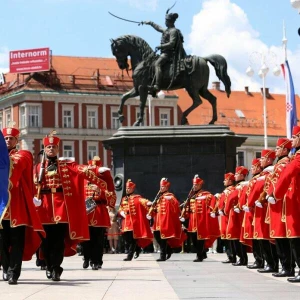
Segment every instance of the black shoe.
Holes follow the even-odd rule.
[[[136,251],[134,255],[134,259],[137,259],[139,257],[140,253],[139,251]]]
[[[260,273],[278,273],[278,269],[272,267],[268,265],[262,269],[260,269],[256,270]]]
[[[264,268],[264,264],[260,264],[255,261],[252,265],[247,265],[247,268],[252,269],[263,269]]]
[[[127,257],[122,260],[124,261],[131,261],[132,259],[132,257]]]
[[[16,285],[17,283],[17,279],[16,279],[12,277],[11,276],[8,280],[8,284],[11,285]]]
[[[161,261],[166,261],[166,258],[158,258],[156,261],[160,262]]]
[[[167,252],[166,259],[167,260],[171,257],[172,253],[172,250],[171,249]]]
[[[232,263],[236,263],[236,259],[228,259],[230,258],[226,259],[228,260],[222,261],[222,263],[227,264]]]
[[[46,270],[46,277],[49,279],[53,278],[52,277],[52,271],[51,271],[47,269]]]
[[[202,262],[204,260],[201,258],[197,258],[192,261],[194,262]]]
[[[297,276],[292,278],[288,278],[287,281],[293,283],[300,283],[300,275],[298,274]]]
[[[92,264],[92,270],[98,270],[99,269],[99,265],[97,264]]]
[[[88,260],[84,260],[83,264],[83,268],[86,269],[89,267],[89,261]]]
[[[8,274],[5,272],[3,272],[3,276],[2,276],[4,281],[8,281],[9,279]]]
[[[238,262],[234,263],[231,264],[234,266],[247,266],[247,262],[245,261],[239,260]]]
[[[271,276],[278,277],[290,277],[295,276],[295,271],[293,270],[288,270],[290,271],[283,269],[282,268],[281,272],[271,274],[273,275]]]
[[[60,281],[60,276],[61,274],[57,271],[53,270],[52,275],[52,280],[55,281]]]
[[[41,266],[41,261],[38,259],[36,259],[36,265],[37,267]]]

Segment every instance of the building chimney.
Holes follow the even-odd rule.
[[[267,97],[268,99],[272,97],[271,96],[269,92],[269,88],[265,88],[266,99]],[[263,97],[263,88],[261,88],[261,93]]]
[[[212,82],[212,89],[219,90],[220,90],[220,82],[218,81],[214,81],[216,82]]]
[[[250,95],[249,88],[248,86],[245,86],[245,93],[248,95]]]

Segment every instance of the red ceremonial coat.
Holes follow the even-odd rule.
[[[278,201],[274,204],[268,204],[268,209],[267,213],[266,220],[269,224],[270,236],[272,238],[287,238],[286,231],[285,215],[284,213],[283,206],[285,199],[282,201]],[[278,180],[282,172],[287,165],[290,161],[289,157],[284,157],[278,161],[274,167],[274,171],[269,177],[270,184],[267,191],[267,195],[273,195],[274,187]]]
[[[85,240],[89,240],[89,235],[88,222],[84,198],[84,181],[85,179],[95,184],[100,185],[100,179],[96,176],[94,172],[90,171],[87,166],[79,165],[72,160],[61,158],[57,160],[57,170],[53,171],[47,171],[47,160],[45,167],[45,175],[42,184],[41,196],[42,204],[37,210],[40,216],[42,223],[46,225],[61,223],[68,223],[69,233],[65,240],[65,256],[71,256],[76,254],[76,244]],[[36,168],[36,174],[39,174],[40,164],[38,164]]]
[[[165,192],[165,193],[161,195],[157,203],[155,210],[153,211],[155,215],[154,220],[153,231],[160,231],[161,239],[174,239],[178,240],[172,243],[171,247],[180,246],[181,240],[182,236],[182,232],[181,223],[179,219],[180,213],[180,207],[179,202],[173,194],[169,192]],[[169,241],[168,240],[169,244],[173,241]]]
[[[146,216],[149,210],[149,209],[146,203],[150,201],[141,197],[143,196],[131,194],[133,195],[126,196],[122,198],[119,209],[119,216],[120,212],[124,212],[125,216],[122,221],[122,232],[133,231],[133,236],[137,241],[138,245],[143,248],[147,247],[151,243],[153,239],[153,235],[149,223],[149,221]]]
[[[253,222],[254,226],[253,231],[253,238],[256,239],[272,239],[270,238],[269,229],[269,224],[265,223],[266,216],[267,210],[268,205],[266,201],[261,202],[263,206],[262,208],[255,206],[255,201],[259,199],[262,192],[264,192],[265,179],[273,170],[274,166],[268,166],[263,170],[257,178],[253,188],[251,192],[248,196],[248,206],[252,208],[254,208],[254,215]]]
[[[219,200],[218,207],[218,211],[220,212],[221,210],[224,214],[224,210],[227,202],[228,195],[234,190],[234,186],[227,186],[221,194]],[[228,218],[229,216],[225,214],[223,215],[220,214],[220,218],[219,223],[220,229],[221,239],[226,239],[226,233],[228,222]]]
[[[116,195],[112,176],[109,169],[105,167],[101,167],[94,170],[95,174],[99,179],[99,185],[93,184],[89,181],[85,181],[85,199],[92,197],[97,204],[95,210],[88,214],[88,222],[89,226],[98,227],[104,227],[108,228],[111,226],[110,219],[108,211],[107,206],[114,207],[116,202]]]
[[[32,256],[40,246],[41,242],[41,237],[45,237],[45,233],[38,214],[37,214],[35,206],[33,202],[34,193],[33,178],[32,172],[33,168],[33,160],[32,155],[29,151],[12,149],[9,154],[10,158],[10,178],[9,176],[10,183],[9,192],[10,196],[9,201],[0,220],[9,220],[12,228],[20,226],[26,226],[25,237],[25,246],[22,260],[31,260]]]
[[[300,238],[300,222],[299,218],[300,214],[300,157],[300,150],[298,150],[292,158],[290,162],[281,173],[279,178],[277,182],[274,187],[274,191],[273,193],[277,201],[283,201],[283,219],[285,216],[286,232],[286,237],[291,238]]]
[[[247,184],[246,180],[242,182],[240,182],[235,186],[233,191],[228,195],[227,200],[224,211],[227,216],[228,214],[228,223],[226,231],[226,239],[231,240],[239,240],[240,238],[243,219],[243,214],[241,210],[240,213],[235,212],[233,208],[239,208],[239,199],[241,196],[243,189]]]

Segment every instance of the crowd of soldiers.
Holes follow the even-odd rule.
[[[295,265],[300,266],[300,222],[298,217],[300,212],[298,187],[300,164],[300,126],[294,126],[292,140],[279,138],[275,149],[262,149],[260,159],[253,159],[251,169],[252,178],[247,181],[248,169],[243,166],[238,166],[234,173],[225,173],[224,178],[224,191],[215,195],[203,189],[204,181],[196,174],[192,179],[192,187],[185,201],[181,204],[173,193],[169,191],[171,183],[167,178],[161,178],[159,190],[154,200],[150,201],[135,193],[136,184],[130,178],[126,183],[126,195],[121,199],[118,215],[122,220],[122,234],[129,246],[127,256],[124,260],[129,261],[138,257],[142,248],[146,248],[155,239],[160,247],[160,257],[156,260],[162,262],[170,258],[175,248],[181,247],[188,235],[195,247],[196,257],[193,262],[201,262],[207,258],[206,251],[219,236],[224,241],[228,258],[224,263],[256,269],[261,273],[271,273],[276,277],[289,277],[288,282],[300,282],[300,274],[295,276]],[[53,131],[43,139],[44,150],[40,161],[34,167],[32,155],[29,151],[16,149],[20,131],[14,127],[2,128],[0,147],[7,147],[10,160],[9,167],[9,185],[5,186],[5,180],[1,180],[0,190],[9,190],[9,198],[1,216],[0,242],[1,260],[3,268],[3,280],[16,285],[21,272],[22,260],[31,260],[33,253],[37,254],[48,279],[59,282],[63,271],[62,264],[65,256],[73,256],[76,252],[76,247],[80,242],[83,250],[83,268],[101,269],[103,262],[104,237],[106,230],[111,225],[108,208],[114,208],[116,203],[116,195],[110,170],[102,165],[99,157],[95,157],[85,165],[80,165],[70,158],[58,157],[60,140]],[[248,252],[253,252],[255,263],[248,265]],[[282,267],[279,273],[279,261]]]

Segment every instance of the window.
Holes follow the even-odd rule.
[[[26,110],[25,106],[21,106],[20,109],[20,127],[23,128],[27,126],[26,121]]]
[[[74,105],[63,105],[62,109],[63,123],[63,127],[66,128],[73,128],[74,126]]]
[[[261,156],[261,152],[256,152],[255,155],[256,158],[260,158]]]
[[[160,126],[169,126],[170,124],[170,111],[169,109],[165,110],[167,109],[160,109],[159,118],[160,116]]]
[[[63,147],[63,156],[66,157],[74,157],[74,146],[72,142],[68,143],[69,142],[64,142]]]
[[[5,127],[9,127],[12,120],[11,119],[11,110],[9,109],[10,110],[6,110],[5,113]]]
[[[87,112],[87,128],[89,128],[94,129],[98,127],[97,124],[97,112],[96,110],[88,109]]]
[[[99,155],[98,152],[98,147],[97,143],[88,143],[87,149],[88,159],[89,160],[93,159],[93,157]]]
[[[112,111],[111,115],[112,125],[112,129],[117,129],[121,126],[120,125],[118,114],[117,112]]]
[[[28,126],[31,127],[39,127],[39,111],[40,107],[38,106],[30,106],[32,105],[28,106]]]
[[[238,151],[237,154],[237,166],[245,166],[244,153],[244,151]]]

